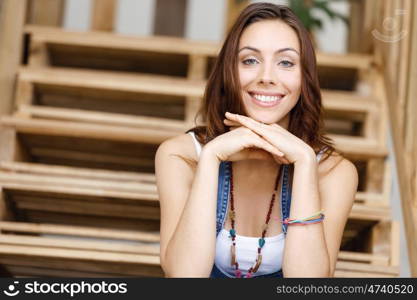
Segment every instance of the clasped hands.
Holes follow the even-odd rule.
[[[231,127],[231,130],[243,126],[249,129],[258,135],[278,150],[277,152],[282,154],[282,156],[270,153],[271,157],[278,163],[285,164],[301,163],[307,160],[311,161],[313,158],[315,161],[315,152],[308,144],[278,124],[265,124],[245,116],[226,112],[224,122],[225,125]],[[256,149],[259,151],[266,151],[261,149]]]

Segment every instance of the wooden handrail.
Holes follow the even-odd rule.
[[[412,278],[417,276],[417,182],[413,176],[417,171],[417,167],[415,163],[417,159],[417,106],[415,100],[417,96],[417,60],[415,56],[417,49],[417,23],[415,19],[417,15],[417,2],[409,0],[398,1],[388,0],[386,1],[377,1],[377,17],[374,24],[374,37],[375,57],[383,77],[385,92],[387,96],[395,154],[397,165],[402,207],[411,273]],[[397,32],[387,32],[384,27],[384,21],[391,17],[396,22]]]

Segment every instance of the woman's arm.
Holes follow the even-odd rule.
[[[320,210],[324,210],[325,218],[322,223],[300,226],[288,226],[284,255],[283,270],[285,277],[332,277],[334,272],[341,240],[346,222],[353,203],[358,181],[358,175],[355,167],[350,161],[343,159],[326,175],[318,180],[318,169],[315,154],[304,160],[295,163],[290,218],[297,219],[306,217]],[[332,160],[334,164],[334,159],[329,159],[327,163]]]
[[[188,137],[180,137],[184,140],[169,140],[161,144],[155,157],[157,182],[161,211],[161,231],[160,251],[161,265],[167,277],[208,277],[214,263],[216,231],[215,233],[216,205],[219,161],[203,149],[195,173],[189,165],[181,158],[177,156],[181,151],[181,147]]]
[[[226,113],[225,124],[231,125],[240,124],[254,131],[285,154],[285,158],[291,163],[294,163],[294,172],[290,219],[298,219],[307,217],[323,209],[325,216],[323,223],[313,224],[303,226],[289,225],[287,234],[284,253],[283,268],[284,277],[327,277],[333,275],[344,227],[353,204],[358,182],[357,168],[349,161],[344,159],[338,163],[331,157],[322,163],[325,165],[332,164],[330,171],[318,178],[318,167],[313,149],[303,141],[277,124],[266,125],[247,117],[234,114]]]
[[[157,183],[161,210],[161,246],[160,251],[161,265],[167,277],[208,277],[214,263],[216,235],[215,231],[218,175],[220,161],[250,159],[272,159],[271,152],[278,156],[284,155],[273,146],[247,128],[240,127],[220,135],[205,145],[201,153],[195,172],[180,156],[191,156],[183,154],[194,147],[191,137],[187,135],[166,141],[159,147],[155,158]]]

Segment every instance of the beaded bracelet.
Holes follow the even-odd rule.
[[[301,219],[290,219],[288,218],[284,219],[282,223],[284,224],[291,225],[306,225],[319,223],[323,221],[324,219],[324,215],[322,211],[320,211],[308,217]]]

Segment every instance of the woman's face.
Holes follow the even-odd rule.
[[[248,26],[243,32],[239,43],[238,62],[238,69],[240,82],[242,90],[242,95],[243,103],[249,117],[261,122],[269,124],[278,123],[285,128],[288,128],[289,113],[296,104],[300,96],[301,86],[300,49],[298,38],[296,32],[289,26],[283,22],[278,20],[267,20],[254,23]]]

